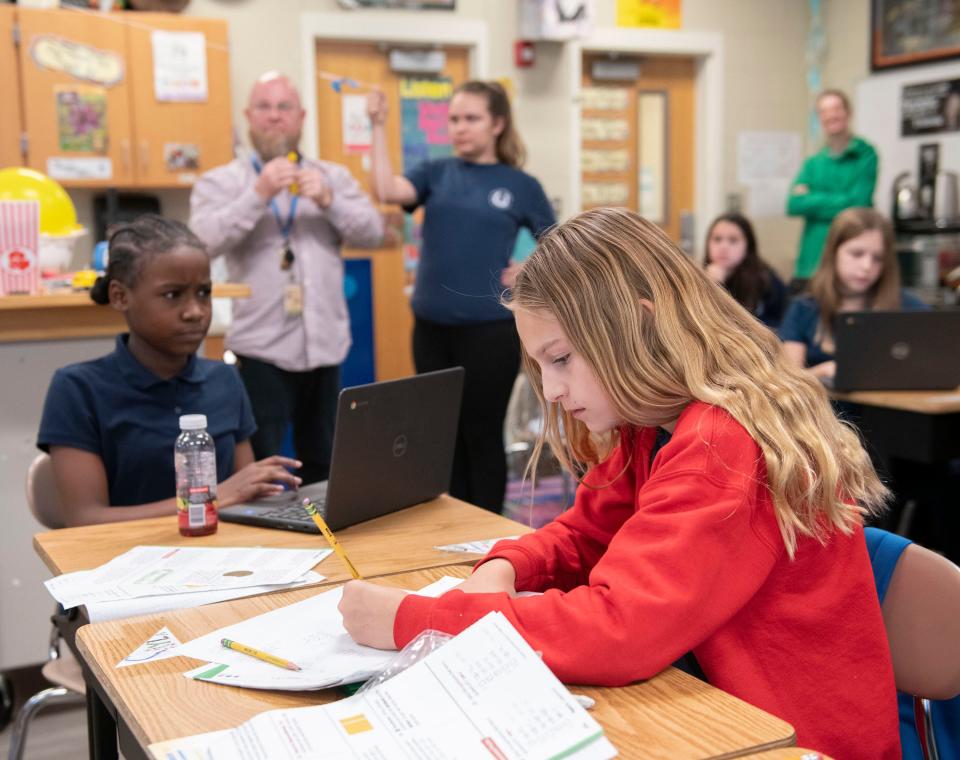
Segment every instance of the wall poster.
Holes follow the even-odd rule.
[[[902,88],[901,101],[901,136],[907,136],[946,132],[960,131],[960,79],[938,81],[907,85]]]

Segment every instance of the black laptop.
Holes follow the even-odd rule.
[[[314,533],[320,532],[301,505],[306,496],[317,504],[332,531],[435,498],[449,489],[464,377],[464,368],[458,367],[397,380],[352,387],[342,390],[339,396],[329,479],[254,502],[219,509],[219,517],[222,521]]]
[[[835,322],[836,372],[832,388],[838,391],[871,390],[950,390],[960,387],[960,309],[939,309],[927,311],[872,311],[840,313]]]

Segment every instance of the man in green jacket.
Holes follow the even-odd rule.
[[[787,204],[787,213],[792,216],[802,216],[805,221],[791,289],[795,292],[803,288],[818,266],[829,227],[834,217],[846,208],[872,206],[878,163],[876,151],[868,142],[851,134],[849,127],[851,109],[847,96],[839,90],[826,90],[817,97],[816,106],[822,129],[826,138],[826,145],[818,152],[806,160],[792,185]]]

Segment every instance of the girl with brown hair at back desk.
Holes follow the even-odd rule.
[[[841,212],[834,220],[829,229],[821,261],[808,287],[808,294],[793,300],[778,331],[787,356],[796,366],[808,368],[816,378],[829,381],[835,374],[833,326],[836,315],[844,312],[873,310],[928,309],[927,305],[901,288],[892,227],[887,219],[871,208],[852,208]]]
[[[280,491],[301,481],[286,469],[301,463],[277,455],[255,462],[249,439],[256,428],[247,395],[234,367],[196,356],[209,327],[212,314],[210,264],[204,245],[184,224],[153,215],[145,215],[113,232],[109,240],[109,267],[90,292],[92,300],[122,312],[129,332],[117,336],[115,350],[104,357],[63,367],[55,373],[48,391],[38,436],[38,447],[50,454],[67,525],[82,525],[176,514],[173,446],[179,432],[180,414],[205,413],[216,448],[219,505],[223,507]]]

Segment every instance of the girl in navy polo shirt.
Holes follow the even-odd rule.
[[[98,359],[71,365],[56,371],[48,391],[38,437],[38,447],[50,454],[67,525],[80,525],[176,514],[173,448],[182,414],[203,413],[208,417],[208,430],[216,444],[220,505],[225,506],[281,491],[284,484],[295,486],[301,481],[285,468],[301,466],[299,462],[276,455],[255,463],[249,439],[256,429],[249,401],[235,369],[195,355],[211,321],[211,282],[208,256],[201,241],[182,223],[147,214],[115,231],[110,239],[110,262],[105,276],[97,279],[90,297],[123,313],[130,333],[118,335],[114,352]]]
[[[836,315],[844,312],[870,310],[922,309],[929,308],[917,298],[901,290],[892,226],[882,215],[870,208],[851,208],[840,213],[830,225],[821,261],[809,285],[809,295],[795,300],[788,309],[779,332],[786,354],[795,365],[808,368],[820,380],[832,379],[835,374],[833,324]]]
[[[461,365],[467,370],[450,491],[452,495],[499,513],[503,504],[506,482],[503,425],[512,388],[519,369],[520,348],[511,313],[500,304],[500,292],[511,285],[519,267],[509,262],[521,226],[536,236],[555,223],[554,211],[537,179],[521,171],[526,152],[513,124],[510,103],[502,86],[493,82],[469,81],[457,87],[449,105],[448,125],[455,157],[424,161],[406,169],[405,177],[392,174],[384,127],[387,116],[386,98],[382,92],[370,93],[367,109],[373,124],[371,187],[380,202],[401,204],[408,211],[424,206],[423,242],[412,301],[415,322],[412,351],[418,373]]]

